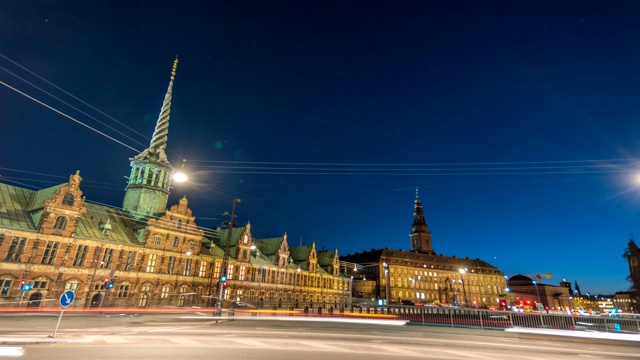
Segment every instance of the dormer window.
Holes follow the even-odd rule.
[[[190,241],[189,244],[189,249],[190,251],[194,251],[196,246],[196,245],[195,241]]]
[[[73,205],[75,201],[75,197],[73,193],[67,192],[64,196],[62,201],[62,205],[67,206],[73,206]]]
[[[153,237],[152,244],[157,246],[161,244],[162,237],[160,235],[156,235],[154,236]]]
[[[67,220],[66,217],[62,216],[58,216],[54,224],[53,228],[57,230],[63,230],[65,229],[67,224]]]
[[[102,232],[102,234],[107,236],[110,235],[111,227],[110,220],[106,220],[108,221],[104,224],[100,226],[100,228]]]

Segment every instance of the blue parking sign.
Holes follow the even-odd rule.
[[[61,295],[60,300],[60,304],[62,307],[66,307],[70,306],[74,299],[75,295],[73,291],[71,290],[67,290]]]

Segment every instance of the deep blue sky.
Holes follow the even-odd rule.
[[[640,148],[640,1],[199,1],[78,1],[4,1],[0,10],[0,80],[137,149],[147,148],[165,93],[174,56],[179,56],[169,131],[168,156],[177,169],[185,158],[193,182],[174,187],[170,204],[186,193],[199,225],[210,227],[220,224],[220,211],[229,210],[233,197],[243,199],[237,209],[240,225],[250,219],[255,237],[276,237],[287,231],[291,245],[312,243],[345,254],[382,247],[408,250],[415,188],[419,186],[436,253],[482,259],[509,274],[554,273],[545,283],[578,282],[583,293],[611,293],[629,288],[627,264],[621,255],[632,232],[640,232],[640,190],[634,182]],[[28,99],[5,86],[0,86],[0,181],[39,189],[60,183],[78,168],[84,179],[82,188],[88,200],[120,206],[133,151]],[[87,113],[80,113],[26,84],[21,77]],[[24,70],[21,66],[85,101],[86,105]],[[118,130],[122,135],[96,122],[94,118]]]

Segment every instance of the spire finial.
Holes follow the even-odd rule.
[[[178,62],[178,57],[176,54],[176,57],[174,61],[172,70],[171,75],[171,81],[173,81],[175,77],[176,73],[177,66]]]
[[[178,61],[177,55],[175,60],[174,60],[169,84],[158,120],[155,129],[149,148],[130,160],[143,160],[149,158],[153,159],[162,163],[169,164],[166,154],[164,150],[167,144],[171,102],[173,82],[175,78]]]

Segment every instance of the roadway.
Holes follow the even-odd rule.
[[[425,358],[430,359],[562,359],[572,358],[613,359],[640,359],[637,345],[567,341],[563,338],[548,338],[539,339],[521,338],[518,334],[501,331],[422,326],[399,326],[293,321],[284,321],[249,318],[226,321],[213,320],[206,314],[150,314],[136,315],[64,314],[55,339],[50,337],[58,319],[55,314],[0,314],[0,354],[15,355],[22,359],[48,359],[53,360],[86,359],[208,359],[213,358],[236,359],[299,359],[303,356],[307,360],[325,359],[338,360],[351,360],[365,357],[372,360]]]

